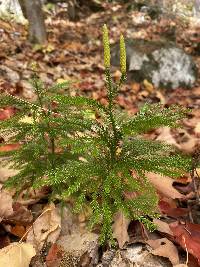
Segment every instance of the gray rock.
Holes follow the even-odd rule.
[[[5,77],[5,79],[13,84],[17,83],[18,81],[19,83],[20,78],[20,74],[19,76],[18,72],[15,71],[4,65],[1,65],[0,68],[0,76]]]
[[[193,15],[196,17],[200,17],[200,0],[194,0]]]
[[[157,42],[141,40],[133,40],[127,39],[126,42],[127,60],[128,78],[134,81],[141,82],[146,79],[152,83],[156,87],[165,88],[169,88],[174,89],[181,86],[187,88],[193,86],[196,80],[197,76],[197,69],[193,61],[192,57],[186,54],[183,50],[179,48],[172,42],[168,42],[165,40]],[[118,67],[119,63],[119,46],[117,45],[113,47],[112,54],[112,64]]]
[[[90,267],[97,266],[98,260],[98,246],[99,248],[98,239],[98,235],[90,232],[88,232],[82,233],[78,232],[70,235],[61,236],[57,242],[57,246],[58,244],[64,252],[59,267],[74,267],[72,266]]]
[[[26,23],[26,21],[22,13],[21,7],[20,6],[18,0],[0,0],[0,17],[4,17],[11,18],[15,19],[17,22],[24,24]]]
[[[103,262],[102,263],[97,265],[97,267],[119,267],[117,266],[124,267],[170,267],[172,266],[168,259],[162,257],[156,256],[151,254],[151,248],[148,246],[141,244],[137,243],[139,244],[133,244],[129,247],[123,250],[117,250],[115,253],[114,258],[113,255],[109,263],[107,264]]]

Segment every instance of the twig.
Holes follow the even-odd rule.
[[[197,199],[198,204],[200,204],[200,197],[199,190],[199,186],[196,181],[195,178],[195,173],[199,179],[200,178],[198,174],[196,169],[199,163],[199,159],[200,155],[198,150],[194,155],[192,160],[192,164],[191,177],[193,183],[196,196],[196,201]]]
[[[41,213],[39,217],[33,222],[32,227],[31,225],[22,237],[19,242],[20,244],[31,229],[32,229],[36,221],[44,214],[48,211],[51,211],[53,209],[49,208],[47,209]]]

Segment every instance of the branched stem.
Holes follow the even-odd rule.
[[[34,87],[38,98],[38,100],[41,110],[43,110],[44,116],[48,119],[51,113],[50,107],[48,107],[46,111],[44,108],[44,105],[42,96],[40,88],[40,85],[38,81],[37,75],[34,72],[33,83]],[[54,160],[55,156],[55,141],[54,137],[51,136],[50,131],[51,126],[50,125],[49,121],[47,121],[48,133],[50,141],[50,147],[52,156],[51,161],[52,170],[53,169],[55,169],[55,164]],[[45,136],[43,133],[43,137],[45,141]]]
[[[114,135],[109,138],[111,138],[110,143],[111,143],[110,147],[111,157],[112,165],[114,162],[116,157],[116,153],[117,145],[119,140],[118,139],[118,135],[117,131],[116,122],[113,112],[113,108],[114,102],[113,104],[114,94],[115,92],[112,91],[115,89],[113,85],[112,80],[109,69],[107,69],[105,70],[106,80],[106,84],[108,95],[108,102],[109,100],[108,109],[108,114],[111,124],[113,134]]]

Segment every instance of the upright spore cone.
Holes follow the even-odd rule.
[[[125,74],[126,72],[126,50],[125,43],[123,35],[121,35],[120,38],[120,65],[122,74]]]
[[[110,68],[110,57],[111,59],[110,52],[110,48],[109,37],[108,30],[106,24],[104,24],[103,29],[103,38],[104,54],[104,64],[105,68]]]

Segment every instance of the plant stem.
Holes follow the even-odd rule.
[[[50,115],[50,107],[48,107],[47,111],[47,113],[44,109],[43,104],[42,94],[40,92],[40,87],[39,89],[40,85],[38,83],[38,79],[36,75],[34,75],[33,82],[34,82],[34,86],[36,90],[36,93],[38,98],[39,104],[42,110],[44,110],[44,114],[44,116],[48,119],[48,118]],[[50,134],[50,128],[51,128],[48,120],[47,125],[47,129],[48,128],[47,132],[49,136],[50,140],[50,147],[52,156],[51,161],[52,170],[53,169],[55,169],[54,159],[55,155],[55,141],[54,136],[53,138]],[[44,133],[43,136],[44,140],[46,140]]]
[[[105,70],[106,78],[106,84],[108,95],[108,102],[109,100],[108,109],[108,114],[111,124],[113,134],[113,138],[112,136],[110,142],[111,143],[110,150],[111,154],[111,158],[112,164],[114,163],[116,156],[117,145],[119,140],[118,134],[116,126],[116,121],[113,112],[113,104],[114,106],[113,100],[114,96],[112,80],[111,77],[109,68]]]

